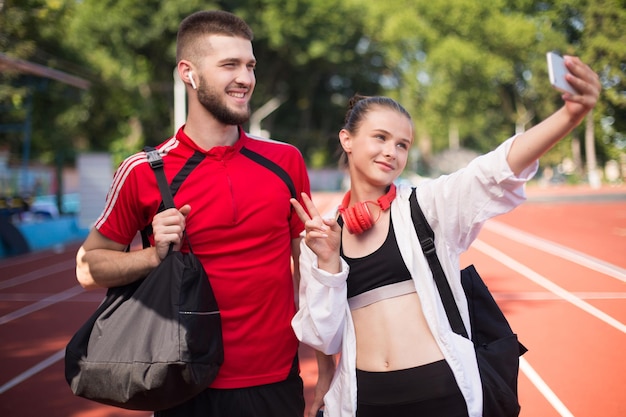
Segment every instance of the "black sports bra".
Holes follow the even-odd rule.
[[[341,245],[340,252],[341,257],[346,261],[350,268],[347,280],[347,297],[351,309],[359,308],[381,300],[415,292],[415,287],[408,269],[405,264],[400,252],[394,232],[393,223],[390,218],[390,225],[386,240],[381,246],[371,254],[358,258],[351,258],[346,256]],[[338,222],[343,227],[343,220],[339,216]]]

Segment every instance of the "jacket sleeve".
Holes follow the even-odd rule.
[[[331,274],[317,268],[317,257],[306,245],[303,238],[301,243],[300,268],[299,308],[292,321],[292,326],[297,337],[300,341],[327,355],[334,354],[340,352],[347,311],[347,286],[346,281],[349,268],[346,262],[342,259],[342,270],[336,274]]]
[[[467,250],[478,234],[485,222],[489,219],[508,212],[526,200],[524,184],[536,174],[538,165],[537,161],[517,176],[511,170],[506,160],[507,155],[515,137],[504,142],[494,150],[473,160],[465,167],[453,173],[425,182],[424,186],[418,188],[418,198],[431,227],[440,238],[460,249],[459,253]]]

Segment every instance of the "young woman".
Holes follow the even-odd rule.
[[[301,341],[328,355],[340,353],[340,361],[334,375],[319,375],[331,386],[324,397],[326,417],[416,416],[477,417],[482,416],[482,393],[479,373],[471,341],[452,332],[429,268],[414,231],[409,204],[410,187],[395,187],[393,183],[405,168],[415,134],[410,116],[398,103],[386,97],[354,97],[339,137],[347,161],[351,187],[334,217],[323,219],[307,195],[302,196],[305,207],[292,199],[292,204],[306,226],[300,261],[301,280],[298,311],[291,324]],[[525,200],[524,185],[537,171],[537,159],[579,124],[596,103],[600,89],[598,76],[576,57],[565,57],[570,73],[566,79],[580,94],[563,94],[564,106],[544,121],[522,134],[508,139],[493,151],[476,159],[458,172],[422,183],[417,188],[417,198],[436,237],[436,249],[447,277],[459,277],[459,255],[468,248],[487,219],[510,211]],[[460,279],[451,279],[450,283],[466,327],[471,327]]]

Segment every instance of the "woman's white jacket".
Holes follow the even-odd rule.
[[[417,198],[427,220],[435,234],[436,250],[451,287],[466,328],[470,329],[467,302],[460,281],[459,255],[469,248],[485,221],[495,216],[508,212],[525,200],[524,185],[537,171],[537,162],[518,176],[514,175],[505,160],[514,137],[489,153],[475,159],[465,168],[452,174],[423,182],[417,186]],[[326,417],[354,417],[356,413],[357,386],[356,381],[356,344],[355,332],[347,299],[346,281],[349,267],[342,259],[342,272],[331,274],[317,268],[317,256],[305,245],[303,239],[300,260],[299,310],[291,322],[299,341],[327,354],[341,354],[329,391],[324,398]],[[411,219],[409,201],[411,186],[401,186],[391,207],[391,217],[402,257],[413,278],[429,328],[451,369],[466,401],[470,417],[482,417],[482,391],[476,358],[471,341],[452,332],[435,285],[431,271],[423,254]]]

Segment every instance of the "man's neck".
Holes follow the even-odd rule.
[[[239,130],[237,125],[227,125],[219,122],[213,118],[195,118],[190,116],[187,120],[184,129],[185,134],[192,139],[194,143],[202,149],[207,151],[216,146],[232,146],[239,139]]]

